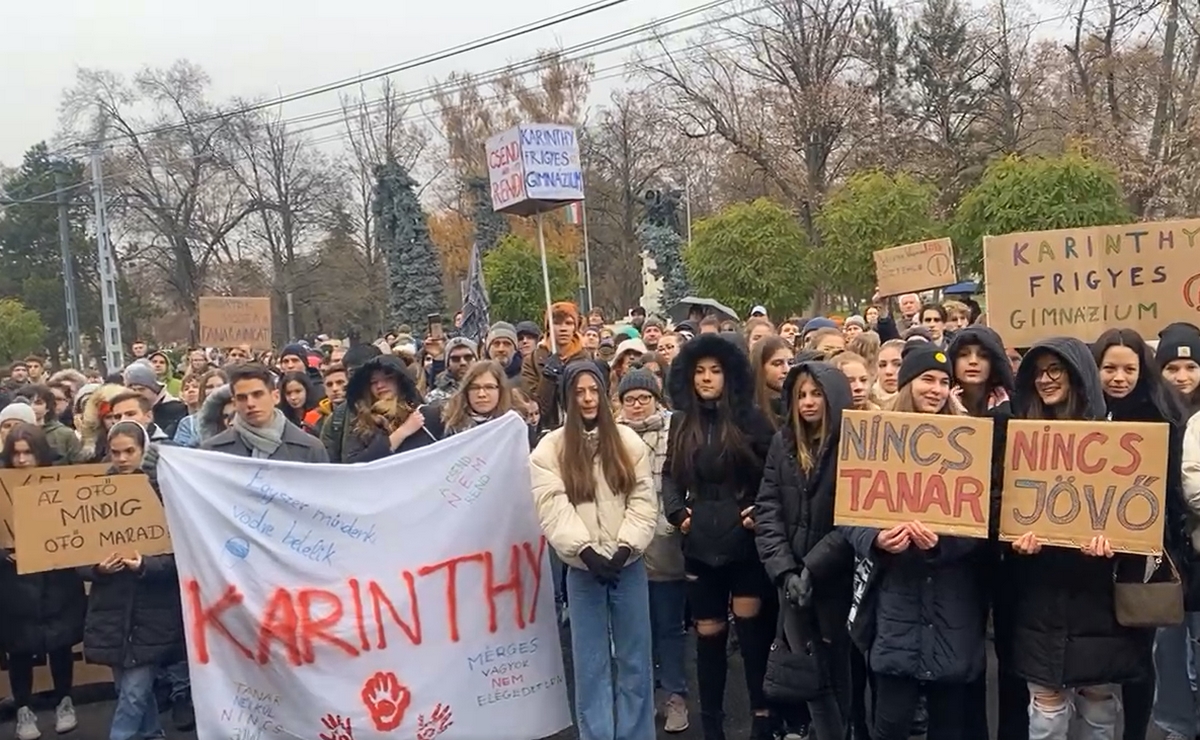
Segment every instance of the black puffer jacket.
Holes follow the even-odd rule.
[[[1120,574],[1141,569],[1145,558],[1119,555],[1114,560],[1089,556],[1075,549],[1048,546],[1032,557],[1016,554],[1006,557],[1013,585],[1013,654],[1009,661],[1016,676],[1046,687],[1084,686],[1111,683],[1125,683],[1147,680],[1152,664],[1153,629],[1125,628],[1116,622],[1113,595],[1114,564]],[[1029,399],[1035,397],[1036,359],[1048,352],[1055,354],[1066,367],[1072,389],[1081,390],[1087,402],[1083,420],[1104,423],[1107,412],[1096,364],[1087,346],[1074,338],[1052,338],[1034,345],[1021,361],[1017,375],[1013,418],[1028,418]]]
[[[16,564],[0,554],[0,590],[4,594],[0,604],[0,649],[10,653],[43,654],[47,651],[72,646],[78,643],[83,635],[87,601],[83,581],[75,570],[69,569],[22,575],[17,574]]]
[[[346,432],[342,452],[342,460],[347,463],[366,462],[420,448],[437,440],[423,428],[405,439],[396,450],[392,450],[386,431],[379,427],[365,434],[356,425],[356,409],[358,402],[369,398],[371,378],[375,372],[383,372],[395,380],[401,398],[417,412],[423,401],[415,383],[406,371],[401,360],[393,355],[382,355],[372,359],[356,370],[348,382],[346,400]]]
[[[748,358],[738,347],[717,335],[707,334],[686,342],[672,363],[669,390],[674,409],[662,474],[662,493],[666,518],[678,528],[688,516],[687,509],[691,508],[691,527],[684,539],[685,556],[712,566],[758,558],[752,531],[742,526],[741,511],[753,505],[761,482],[763,466],[775,431],[766,417],[754,404],[752,374]],[[693,380],[696,365],[705,358],[714,359],[722,366],[724,378],[723,398],[718,402],[704,402],[695,394]],[[723,405],[727,406],[737,433],[743,437],[746,454],[739,456],[733,455],[719,439],[720,412]],[[699,425],[705,442],[689,452],[690,459],[676,466],[675,459],[690,419]]]
[[[92,663],[123,668],[174,663],[184,659],[186,655],[179,583],[173,554],[143,557],[143,570],[137,575],[125,569],[110,575],[101,574],[93,567],[79,569],[93,584],[87,598],[86,624],[83,635],[85,657]]]
[[[783,385],[782,396],[784,402],[783,425],[773,438],[756,501],[755,524],[758,553],[772,581],[781,585],[785,575],[807,568],[813,576],[814,601],[820,634],[828,639],[845,632],[851,602],[854,554],[842,531],[834,528],[837,451],[842,412],[852,406],[851,391],[844,375],[839,369],[823,362],[806,362],[791,368]],[[793,390],[801,374],[811,375],[824,394],[826,405],[825,441],[815,455],[816,466],[811,473],[803,472],[798,462],[795,430],[791,422]]]

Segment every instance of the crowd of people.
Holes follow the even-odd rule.
[[[529,426],[533,502],[552,550],[556,603],[572,647],[577,727],[582,740],[643,740],[688,729],[697,713],[705,740],[725,740],[725,690],[734,643],[751,703],[751,740],[811,735],[821,739],[894,740],[925,732],[930,740],[978,740],[989,736],[985,650],[990,634],[999,668],[999,740],[1064,740],[1074,717],[1089,738],[1139,738],[1156,722],[1171,740],[1198,737],[1194,642],[1200,629],[1200,329],[1185,323],[1164,327],[1154,346],[1133,330],[1112,328],[1091,345],[1063,336],[1026,348],[1006,347],[973,302],[924,303],[908,295],[873,301],[859,316],[770,318],[760,305],[743,322],[697,310],[675,323],[634,310],[623,325],[564,301],[551,305],[546,324],[496,322],[480,339],[434,329],[419,339],[405,326],[371,344],[317,338],[258,355],[248,347],[190,349],[181,357],[134,342],[132,362],[115,375],[50,372],[43,357],[12,363],[0,390],[0,466],[18,469],[102,461],[113,474],[146,474],[153,485],[160,446],[179,445],[262,459],[349,464],[402,454],[516,411]],[[1141,577],[1145,558],[1116,553],[1102,536],[1077,549],[1049,546],[1031,533],[1010,542],[939,535],[918,520],[884,530],[834,526],[839,426],[846,409],[975,416],[994,420],[997,461],[1001,461],[1007,419],[1154,421],[1171,427],[1163,548],[1190,586],[1186,623],[1159,629],[1123,626],[1114,614],[1115,581]],[[160,737],[158,701],[169,700],[177,727],[194,726],[177,581],[172,556],[113,556],[89,568],[18,576],[12,553],[1,567],[0,646],[6,653],[20,740],[42,735],[31,705],[35,656],[47,656],[54,687],[56,732],[74,729],[72,648],[81,641],[89,662],[112,666],[118,695],[111,740]],[[806,672],[784,671],[771,655],[781,649],[808,656]],[[697,697],[688,694],[688,630],[693,630]],[[993,508],[1003,486],[1002,465],[994,464]]]

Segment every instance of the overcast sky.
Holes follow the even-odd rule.
[[[144,66],[166,66],[183,57],[201,65],[212,78],[212,98],[277,96],[348,78],[583,6],[587,0],[552,2],[525,0],[439,0],[431,2],[404,0],[209,0],[188,3],[168,0],[0,0],[0,163],[16,166],[26,148],[55,134],[62,91],[73,85],[77,68],[101,68],[131,75]],[[417,89],[454,70],[484,71],[527,58],[542,48],[569,46],[704,4],[702,0],[629,0],[625,4],[487,48],[394,76],[401,89]],[[339,104],[336,92],[285,105],[284,114],[288,117],[328,109]],[[629,58],[629,50],[602,56],[596,66],[609,66]]]

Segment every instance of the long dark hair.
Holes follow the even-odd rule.
[[[710,409],[715,413],[714,426],[718,457],[721,464],[761,466],[762,462],[754,452],[743,431],[737,423],[737,413],[731,401],[732,391],[729,385],[734,379],[724,358],[711,355],[695,357],[696,361],[688,366],[694,376],[684,380],[693,397],[683,410],[678,434],[673,437],[671,476],[684,487],[695,485],[696,454],[707,444],[703,415]],[[695,392],[694,369],[704,360],[715,360],[722,368],[725,385],[720,396],[711,404],[704,403]]]
[[[37,461],[37,467],[51,466],[55,461],[56,454],[50,445],[44,431],[37,425],[26,423],[21,423],[11,428],[6,438],[3,449],[0,453],[0,467],[11,468],[16,443],[22,440],[26,443]]]
[[[583,418],[576,401],[575,390],[580,378],[588,375],[596,380],[600,396],[595,428],[597,443],[594,454],[599,457],[605,479],[613,493],[623,497],[632,492],[636,483],[636,474],[633,461],[621,440],[621,435],[604,391],[604,383],[598,372],[580,371],[575,374],[570,386],[564,389],[566,413],[563,428],[563,440],[559,456],[559,467],[568,501],[574,506],[596,500],[596,482],[591,458],[593,453],[589,445]]]
[[[1132,399],[1135,403],[1148,404],[1162,421],[1177,424],[1186,423],[1185,412],[1179,394],[1168,386],[1159,369],[1152,350],[1137,331],[1129,328],[1114,328],[1104,332],[1091,347],[1098,368],[1102,367],[1104,354],[1113,346],[1125,346],[1138,356],[1139,368],[1137,383],[1127,398]],[[1111,410],[1116,399],[1110,399],[1106,395]]]
[[[313,386],[306,372],[294,371],[284,374],[278,385],[280,396],[278,407],[282,412],[287,420],[297,426],[303,428],[304,424],[303,414],[316,407],[317,403]],[[286,399],[287,385],[292,382],[296,382],[302,385],[306,394],[304,407],[300,410],[293,409]]]
[[[1080,370],[1061,353],[1049,347],[1032,348],[1023,358],[1022,365],[1029,363],[1036,368],[1036,359],[1044,354],[1054,357],[1062,367],[1068,388],[1065,402],[1053,407],[1046,406],[1036,388],[1037,374],[1036,369],[1028,388],[1018,388],[1019,398],[1024,399],[1024,413],[1022,418],[1037,420],[1081,420],[1086,418],[1088,405],[1084,380],[1079,375]]]

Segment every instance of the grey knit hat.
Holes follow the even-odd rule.
[[[618,398],[623,398],[626,393],[637,390],[644,390],[651,393],[655,398],[661,400],[661,388],[658,378],[650,371],[643,368],[635,368],[626,373],[618,383]]]
[[[515,347],[518,343],[517,333],[515,327],[510,323],[502,321],[498,321],[491,326],[488,331],[488,347],[495,339],[508,339]]]
[[[21,401],[16,401],[4,407],[0,412],[0,423],[11,420],[16,420],[30,424],[36,424],[36,417],[31,406]]]
[[[153,367],[147,362],[139,360],[127,366],[123,375],[124,381],[126,386],[142,386],[155,391],[160,391],[162,387],[158,380]]]
[[[468,338],[459,336],[460,337],[454,337],[448,340],[445,347],[445,357],[448,359],[451,353],[456,349],[465,348],[469,350],[474,356],[478,357],[478,346],[476,342]]]

